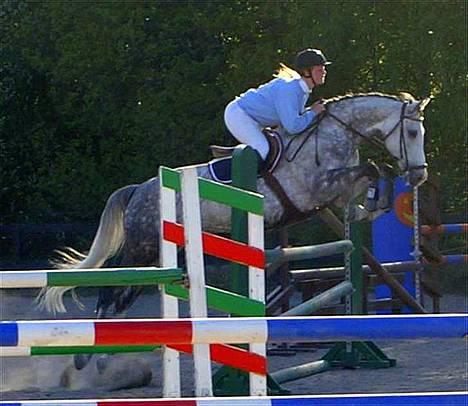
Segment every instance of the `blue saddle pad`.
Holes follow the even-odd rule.
[[[219,158],[211,160],[208,164],[209,171],[212,178],[216,181],[225,184],[232,184],[231,169],[231,157],[222,157],[224,158]]]

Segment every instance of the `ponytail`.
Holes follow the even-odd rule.
[[[282,63],[280,63],[280,65],[278,69],[273,76],[279,78],[289,79],[293,79],[300,78],[301,76],[297,71],[293,69]]]

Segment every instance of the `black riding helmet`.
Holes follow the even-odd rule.
[[[319,65],[328,65],[332,63],[327,60],[321,50],[308,48],[301,51],[296,55],[295,62],[295,66],[296,70],[300,71],[311,68],[311,67]]]

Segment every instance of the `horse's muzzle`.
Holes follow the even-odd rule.
[[[428,176],[427,166],[422,166],[414,168],[412,168],[407,172],[407,176],[406,177],[408,182],[411,186],[415,187],[420,185],[426,181]]]

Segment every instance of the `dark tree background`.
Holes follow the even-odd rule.
[[[345,1],[323,2],[290,0],[268,1],[144,1],[100,2],[4,1],[0,4],[0,223],[68,221],[96,221],[109,194],[122,185],[140,182],[155,175],[160,164],[171,166],[201,162],[208,159],[208,144],[215,142],[232,142],[222,120],[224,107],[235,95],[270,78],[280,62],[291,63],[295,51],[308,46],[321,48],[334,63],[330,68],[327,83],[316,96],[329,97],[348,92],[375,91],[391,93],[406,91],[417,97],[435,96],[426,113],[426,126],[429,138],[427,149],[431,172],[441,176],[444,211],[461,212],[466,210],[466,1]]]

